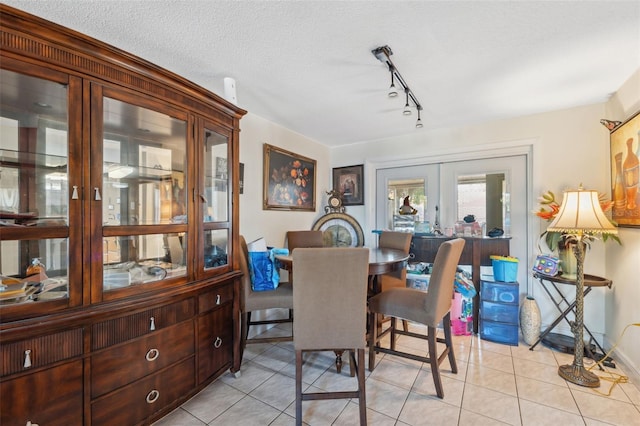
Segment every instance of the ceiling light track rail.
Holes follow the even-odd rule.
[[[398,91],[396,91],[395,82],[398,82],[406,96],[406,103],[403,112],[404,115],[411,115],[409,100],[412,101],[418,113],[418,118],[416,124],[416,128],[421,128],[423,125],[420,116],[423,108],[415,95],[393,62],[390,57],[393,53],[389,46],[385,45],[376,48],[372,50],[372,54],[379,60],[387,65],[391,76],[391,83],[388,94],[389,97],[395,97],[398,95]]]

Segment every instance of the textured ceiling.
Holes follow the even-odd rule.
[[[640,66],[640,1],[220,1],[140,0],[117,1],[3,0],[7,4],[92,36],[176,73],[222,96],[224,77],[236,79],[238,105],[252,113],[279,124],[328,146],[334,146],[424,131],[428,129],[463,125],[560,109],[606,101]],[[404,96],[392,99],[385,96],[391,79],[386,67],[371,54],[371,49],[389,44],[393,61],[423,107],[423,130],[415,129],[416,114],[403,117]]]

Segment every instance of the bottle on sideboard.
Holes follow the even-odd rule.
[[[636,196],[638,192],[638,186],[640,171],[640,162],[637,155],[633,152],[633,138],[629,138],[626,143],[627,145],[627,154],[622,166],[623,168],[623,173],[626,195],[626,206],[627,210],[634,210],[636,207]]]
[[[623,176],[622,165],[622,159],[623,153],[622,152],[615,154],[615,178],[614,185],[612,191],[613,195],[614,207],[617,210],[624,210],[626,206],[626,195]]]

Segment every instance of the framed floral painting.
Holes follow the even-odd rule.
[[[613,129],[610,135],[611,167],[612,201],[613,199],[612,218],[620,227],[640,227],[640,197],[639,186],[640,164],[640,110],[625,122]]]
[[[264,144],[263,151],[264,156],[263,173],[263,210],[269,210],[273,209],[288,210],[315,211],[315,196],[316,160],[311,159],[268,144]]]

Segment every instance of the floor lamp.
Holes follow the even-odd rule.
[[[574,251],[577,262],[576,295],[576,310],[575,319],[571,326],[575,339],[574,362],[570,365],[563,365],[559,367],[558,374],[567,381],[586,387],[599,387],[600,383],[598,376],[584,368],[583,360],[584,356],[583,324],[584,296],[584,273],[583,269],[586,243],[596,234],[617,234],[617,229],[606,217],[601,208],[597,191],[585,190],[581,187],[577,190],[565,191],[563,201],[557,216],[546,230],[550,232],[562,232],[570,242],[574,243]]]

